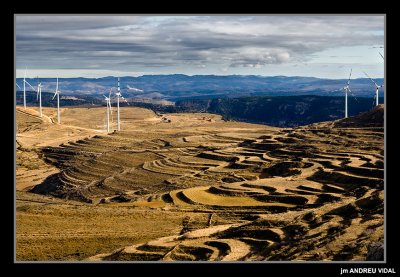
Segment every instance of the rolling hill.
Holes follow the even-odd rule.
[[[121,111],[122,131],[108,134],[104,131],[104,109],[100,107],[87,108],[67,107],[61,110],[62,125],[55,124],[56,109],[44,107],[44,117],[40,119],[36,109],[17,108],[16,195],[16,256],[18,261],[47,260],[121,261],[348,261],[383,260],[383,251],[371,259],[370,248],[384,243],[384,128],[353,128],[374,120],[382,122],[382,107],[347,120],[340,120],[293,128],[279,128],[262,125],[222,120],[220,115],[205,113],[173,113],[161,115],[146,109],[123,107]],[[332,124],[348,122],[354,122],[347,127],[332,128]]]

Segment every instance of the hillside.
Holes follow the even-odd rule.
[[[372,110],[365,112],[353,117],[351,117],[334,122],[334,127],[340,128],[351,127],[359,127],[357,128],[366,127],[384,127],[384,106],[385,105],[381,104],[372,109]]]
[[[41,120],[34,109],[25,112],[18,108],[17,163],[17,260],[147,261],[303,261],[366,260],[372,244],[382,242],[384,238],[383,212],[384,194],[384,149],[382,129],[315,128],[311,126],[285,129],[241,122],[223,121],[219,115],[203,113],[156,114],[145,109],[123,107],[121,111],[122,132],[104,133],[104,108],[65,108],[61,115],[63,125],[54,124],[55,108],[44,108],[45,117]],[[384,256],[375,256],[374,260],[381,260]],[[29,178],[30,184],[20,184]]]

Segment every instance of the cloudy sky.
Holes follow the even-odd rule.
[[[28,67],[27,77],[91,77],[116,76],[138,76],[148,74],[170,74],[179,73],[191,75],[206,74],[227,75],[231,74],[273,76],[279,75],[294,76],[310,76],[337,79],[347,78],[351,67],[355,78],[364,76],[362,71],[366,71],[372,77],[384,77],[384,64],[379,52],[384,53],[384,24],[384,16],[378,15],[309,16],[293,15],[266,15],[182,16],[148,16],[126,15],[88,16],[64,15],[60,16],[38,15],[16,15],[16,57],[17,77],[23,77],[24,67]]]

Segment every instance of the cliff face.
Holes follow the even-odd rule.
[[[279,97],[251,97],[229,98],[221,98],[209,100],[186,100],[177,102],[176,106],[187,111],[205,111],[222,115],[225,119],[261,123],[281,127],[291,127],[310,124],[323,121],[330,121],[343,118],[344,114],[344,97],[338,97],[300,96],[291,96],[289,97],[281,96]],[[370,98],[359,98],[356,100],[352,97],[348,99],[349,103],[349,115],[354,116],[371,109],[372,103]],[[364,120],[369,124],[369,119]],[[379,118],[378,113],[375,117]]]
[[[176,101],[176,106],[181,108],[184,109],[189,112],[190,111],[197,111],[195,112],[202,111],[206,111],[210,108],[210,104],[215,100],[211,99],[195,99],[197,100],[191,99],[187,99],[189,100],[181,100],[177,102]]]

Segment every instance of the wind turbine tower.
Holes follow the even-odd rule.
[[[60,114],[59,101],[59,97],[60,91],[58,89],[58,76],[57,79],[56,90],[52,100],[54,100],[54,99],[57,94],[57,110],[58,120],[58,124],[60,124]]]
[[[26,110],[26,68],[24,74],[23,89],[23,96],[24,106],[24,110]]]
[[[24,108],[26,111],[26,84],[27,84],[35,91],[37,90],[27,81],[26,80],[26,71],[25,69],[24,78],[23,85],[23,89],[24,95],[23,93],[24,99]]]
[[[345,118],[348,118],[348,92],[351,92],[349,85],[352,71],[352,69],[351,69],[348,81],[346,86],[341,89],[344,90],[345,94]]]
[[[40,117],[42,117],[42,105],[41,90],[42,86],[41,82],[39,82],[38,87],[37,96],[37,100],[39,96],[39,105]]]
[[[110,90],[109,97],[105,97],[107,96],[103,95],[107,104],[107,133],[111,132],[110,131],[109,114],[110,116],[111,110],[111,92]]]
[[[117,90],[118,88],[117,95],[117,123],[118,127],[117,128],[119,132],[120,130],[120,117],[119,102],[119,97],[121,96],[120,89],[120,79],[118,76],[118,86]]]

